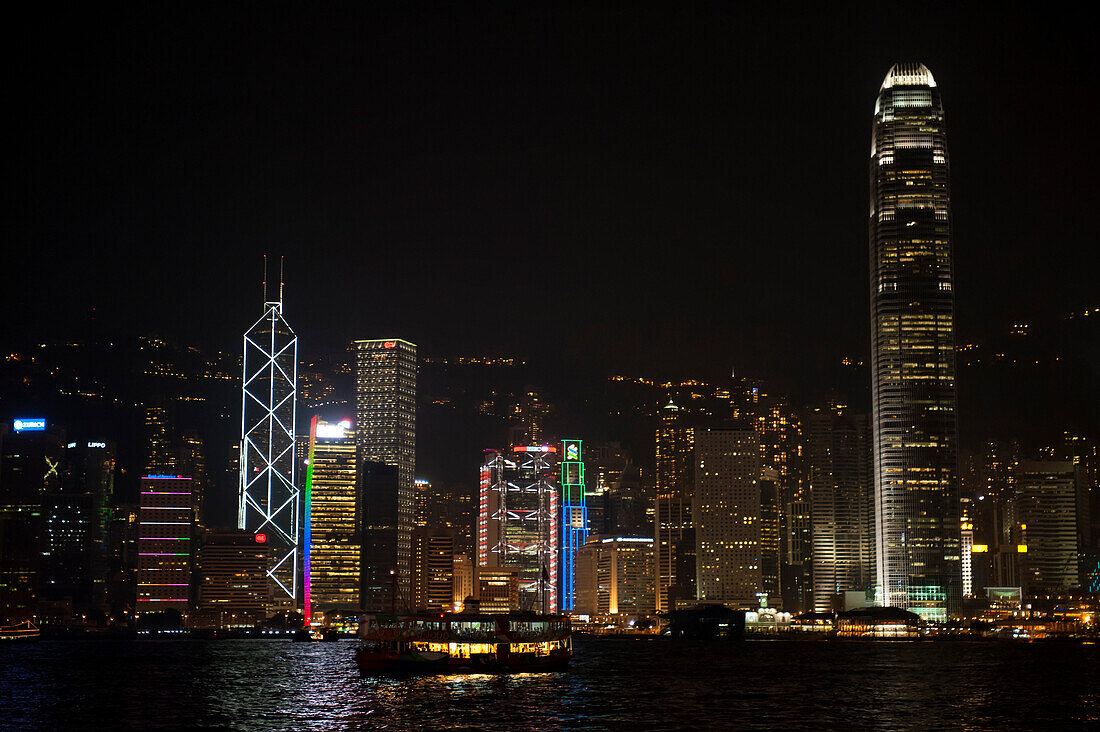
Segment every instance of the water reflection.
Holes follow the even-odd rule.
[[[888,729],[975,729],[1048,725],[1079,727],[1100,721],[1100,654],[1097,646],[981,643],[800,643],[766,642],[703,646],[656,640],[577,641],[577,659],[569,672],[514,674],[362,676],[353,663],[354,643],[292,643],[285,641],[240,641],[42,642],[32,647],[0,649],[0,703],[7,714],[0,727],[90,729],[178,729],[184,727],[254,730],[283,729],[577,729],[626,728],[683,729],[869,727]]]

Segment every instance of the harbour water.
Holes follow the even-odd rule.
[[[953,642],[750,642],[698,645],[660,639],[575,639],[576,658],[569,672],[535,674],[375,677],[360,675],[353,663],[354,642],[319,643],[255,640],[44,641],[33,644],[0,646],[0,729],[126,730],[199,728],[253,730],[391,729],[514,730],[602,729],[902,729],[1086,728],[1100,723],[1100,646],[1069,643]]]

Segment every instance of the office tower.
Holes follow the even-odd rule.
[[[246,530],[208,532],[204,537],[198,555],[198,596],[192,627],[222,629],[255,627],[265,621],[271,588],[267,578],[270,549],[261,535]]]
[[[176,468],[174,472],[192,477],[193,500],[196,524],[201,528],[205,526],[205,497],[209,482],[207,474],[203,440],[196,432],[188,430],[183,432],[176,447]]]
[[[652,506],[652,498],[648,495],[639,467],[628,463],[607,490],[601,494],[604,500],[605,510],[604,523],[605,533],[631,536],[650,535],[654,534],[651,518],[647,513],[647,506]],[[589,523],[591,533],[601,533],[592,531],[591,513]]]
[[[311,612],[334,610],[346,611],[358,609],[360,604],[361,544],[358,526],[359,498],[357,489],[356,436],[349,420],[332,424],[315,417],[311,421],[310,443],[304,504],[308,527],[302,543],[308,548],[305,581]]]
[[[968,522],[972,527],[970,566],[974,594],[982,595],[981,588],[989,586],[1016,586],[1019,582],[1016,562],[1015,509],[1015,472],[1020,456],[1020,446],[1014,442],[987,441],[980,457],[974,458],[974,471],[978,474],[969,476],[974,484],[972,500],[968,509]]]
[[[673,583],[668,587],[668,605],[670,610],[685,606],[695,605],[698,596],[697,585],[697,564],[696,533],[694,528],[683,529],[681,537],[672,545],[672,553]]]
[[[398,590],[398,499],[400,480],[398,466],[369,460],[359,462],[360,500],[359,524],[361,535],[360,572],[361,608],[373,612],[384,612],[394,608],[409,609],[411,599],[408,593]]]
[[[558,609],[560,518],[557,479],[558,449],[553,446],[535,446],[515,445],[507,451],[487,450],[480,472],[480,508],[478,522],[478,564],[482,567],[516,567],[519,571],[519,609],[554,614]]]
[[[241,441],[239,463],[238,529],[266,535],[271,555],[269,579],[272,583],[272,609],[294,609],[299,599],[300,491],[296,481],[295,436],[297,368],[297,338],[283,316],[283,289],[281,277],[277,300],[269,300],[265,272],[264,295],[264,314],[244,335]]]
[[[44,620],[58,624],[104,624],[107,616],[108,544],[107,535],[111,501],[114,487],[115,447],[104,440],[81,440],[67,442],[62,479],[43,498],[42,564],[40,610]]]
[[[196,520],[199,526],[203,525],[204,498],[207,479],[203,440],[194,430],[181,431],[178,426],[179,410],[177,402],[161,396],[145,406],[145,474],[175,474],[191,476]]]
[[[960,521],[960,562],[961,590],[963,597],[971,597],[975,595],[973,550],[974,546],[974,525],[964,514]]]
[[[760,550],[761,592],[769,597],[769,606],[776,607],[782,598],[780,577],[781,565],[781,492],[779,471],[769,466],[762,469],[759,481],[760,491]],[[794,506],[799,506],[801,502],[795,502]]]
[[[763,585],[761,562],[761,504],[759,478],[761,472],[758,437],[753,429],[712,427],[695,429],[695,498],[693,514],[697,546],[697,592],[699,601],[755,608]]]
[[[455,554],[453,560],[453,585],[452,604],[455,611],[461,612],[466,603],[467,599],[474,599],[475,587],[474,579],[475,573],[474,561],[466,554]]]
[[[440,525],[439,516],[432,513],[439,507],[439,501],[433,501],[434,494],[430,481],[423,479],[414,479],[414,516],[413,523],[414,529]]]
[[[355,378],[358,460],[397,466],[398,472],[398,492],[396,503],[396,516],[392,521],[397,531],[397,584],[402,597],[408,597],[410,586],[410,544],[415,515],[414,489],[416,425],[417,345],[399,339],[355,340],[354,345],[356,360]]]
[[[47,426],[45,418],[14,419],[9,432],[6,424],[0,436],[0,620],[14,623],[35,618],[38,610],[39,571],[43,563],[39,549],[43,526],[43,496],[59,491],[64,467],[64,444],[62,431]]]
[[[656,601],[654,540],[648,537],[597,537],[590,539],[578,553],[575,613],[593,615],[619,615],[642,618],[654,615]]]
[[[1095,577],[1100,576],[1100,449],[1096,441],[1072,432],[1064,432],[1062,446],[1058,451],[1059,457],[1073,463],[1077,482],[1077,513],[1079,556],[1080,586],[1086,588],[1097,584]]]
[[[694,428],[688,425],[681,410],[671,401],[662,408],[656,436],[656,486],[654,504],[654,528],[656,564],[657,611],[662,612],[672,609],[668,601],[669,587],[676,581],[673,554],[674,547],[692,527],[692,495],[694,475]]]
[[[940,92],[930,71],[920,63],[900,63],[889,69],[876,100],[870,162],[870,217],[873,434],[876,529],[876,594],[882,605],[904,607],[930,620],[944,620],[957,605],[961,590],[952,264],[948,153]]]
[[[588,518],[586,505],[585,464],[582,460],[582,442],[578,440],[563,440],[561,468],[562,514],[561,539],[561,556],[559,564],[561,575],[561,588],[560,607],[563,612],[572,611],[574,602],[574,560],[576,553],[585,543],[588,537]]]
[[[176,442],[173,411],[165,398],[161,397],[150,403],[145,405],[145,474],[167,474],[176,472],[176,467],[174,450]]]
[[[334,404],[337,392],[336,386],[332,382],[327,374],[319,369],[319,364],[313,363],[308,364],[303,363],[298,375],[298,390],[299,398],[306,409],[315,409]]]
[[[121,503],[114,506],[108,528],[108,587],[109,613],[114,622],[125,625],[133,619],[136,607],[136,581],[138,561],[138,545],[140,510],[140,503]]]
[[[612,526],[612,503],[618,496],[613,495],[630,463],[626,453],[620,442],[606,442],[596,443],[590,442],[584,446],[585,476],[585,501],[588,518],[588,532],[593,533],[623,533]]]
[[[474,568],[475,597],[480,613],[508,613],[525,609],[520,593],[522,568],[517,566],[501,567],[479,566]]]
[[[430,529],[419,527],[414,530],[412,543],[413,565],[412,581],[413,589],[413,607],[418,610],[425,610],[429,612],[449,612],[453,607],[455,591],[455,538],[453,532],[443,529]]]
[[[1035,594],[1063,590],[1079,586],[1075,470],[1072,462],[1040,461],[1022,461],[1016,472],[1016,520],[1019,528],[1018,549],[1022,583],[1025,594]]]
[[[527,385],[517,403],[510,405],[510,419],[512,423],[509,428],[509,444],[544,444],[551,441],[545,433],[545,420],[552,410],[552,405],[546,402],[540,387]]]
[[[872,461],[870,418],[866,415],[837,413],[827,409],[818,409],[806,415],[803,421],[811,511],[814,611],[828,612],[834,609],[834,596],[844,597],[846,592],[869,591],[874,583],[872,557],[873,521]]]
[[[137,596],[136,612],[140,614],[170,610],[179,611],[185,618],[190,610],[192,565],[194,560],[192,549],[195,528],[191,479],[185,476],[169,475],[149,475],[141,478],[140,495],[138,551]]]
[[[452,488],[450,494],[453,516],[451,528],[455,531],[456,539],[456,551],[460,551],[470,557],[476,557],[478,516],[480,499],[479,495],[480,487],[475,484],[464,484]]]
[[[779,533],[780,573],[784,581],[781,589],[785,610],[796,612],[808,610],[812,584],[812,544],[810,538],[808,511],[808,495],[805,488],[801,423],[799,416],[790,406],[786,396],[767,393],[761,381],[742,383],[740,391],[742,397],[738,412],[740,418],[750,420],[759,437],[762,467],[775,471],[771,475],[779,511]],[[770,586],[770,578],[764,581]]]

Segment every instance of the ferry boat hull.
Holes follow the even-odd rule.
[[[572,656],[570,619],[559,616],[541,616],[532,614],[480,615],[443,613],[439,615],[389,616],[363,615],[360,625],[360,645],[355,654],[356,665],[364,673],[395,672],[452,673],[497,673],[557,671],[566,669]]]
[[[361,649],[356,652],[356,664],[362,672],[383,672],[387,671],[437,673],[509,673],[565,671],[572,657],[572,651],[554,652],[547,656],[536,656],[499,658],[495,657],[473,658],[453,658],[445,654],[432,654],[410,653],[405,654],[376,652]]]
[[[0,626],[0,642],[30,642],[39,641],[41,634],[41,630],[28,620],[11,626]]]

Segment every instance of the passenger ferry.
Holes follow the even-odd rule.
[[[356,652],[356,664],[363,671],[511,672],[553,671],[566,669],[572,654],[570,618],[529,613],[493,614],[459,614],[441,613],[398,616],[369,614],[361,616],[359,633],[360,645]]]
[[[0,641],[35,641],[40,638],[41,630],[28,620],[21,623],[8,626],[0,626]]]

